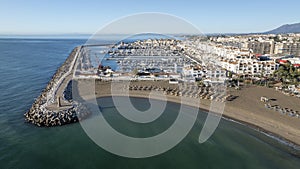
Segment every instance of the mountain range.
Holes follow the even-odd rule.
[[[275,29],[265,32],[263,33],[270,34],[279,34],[294,33],[300,33],[300,23],[296,23],[294,24],[286,24],[279,27]]]

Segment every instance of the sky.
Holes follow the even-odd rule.
[[[268,31],[284,24],[290,24],[300,22],[300,0],[271,1],[265,0],[250,0],[246,1],[242,0],[237,1],[235,0],[203,0],[183,0],[124,0],[120,1],[116,0],[112,1],[91,0],[87,1],[71,0],[0,0],[0,34],[90,34],[94,33],[106,25],[123,17],[138,13],[149,12],[155,12],[169,14],[177,16],[194,25],[203,33],[247,33]]]

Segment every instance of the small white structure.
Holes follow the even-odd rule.
[[[169,81],[169,84],[178,84],[178,80],[173,78],[172,77]]]
[[[267,97],[263,96],[262,96],[260,100],[262,101],[260,102],[268,102],[269,100]]]

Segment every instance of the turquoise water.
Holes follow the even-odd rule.
[[[75,39],[0,39],[0,146],[0,168],[20,168],[24,169],[41,168],[130,168],[251,168],[298,168],[300,165],[299,152],[292,149],[254,130],[242,125],[228,121],[222,120],[213,136],[202,145],[197,142],[206,114],[200,113],[195,125],[189,134],[182,142],[166,153],[153,157],[142,159],[131,159],[117,156],[110,153],[97,146],[84,132],[79,123],[60,127],[46,128],[40,128],[24,122],[23,114],[31,105],[33,101],[40,93],[56,70],[63,62],[74,47],[84,43],[84,40]],[[113,106],[108,106],[111,102],[110,98],[104,98],[98,102],[107,106],[103,110],[103,115],[116,130],[133,136],[146,137],[160,133],[170,126],[176,117],[179,104],[169,103],[163,115],[155,122],[140,126],[123,118],[118,114]],[[144,99],[132,98],[133,104],[140,109],[147,109],[148,102]]]

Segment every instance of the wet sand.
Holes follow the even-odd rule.
[[[245,123],[253,127],[255,127],[268,133],[271,133],[275,136],[300,146],[300,118],[292,117],[287,116],[289,115],[281,114],[273,110],[265,108],[264,103],[259,100],[263,96],[277,100],[270,103],[279,105],[284,108],[286,107],[295,110],[300,111],[300,99],[295,97],[287,96],[279,92],[269,88],[256,86],[249,86],[247,87],[243,87],[242,90],[236,90],[231,88],[227,89],[227,93],[238,97],[232,101],[226,101],[223,116],[241,122]],[[95,89],[96,97],[100,97],[111,96],[111,82],[96,82]],[[166,82],[156,81],[138,81],[136,82],[131,82],[130,85],[144,86],[155,85],[165,87],[174,86],[178,85],[171,85]],[[138,90],[130,90],[128,94],[132,97],[136,97],[149,98],[150,91]],[[204,110],[208,112],[210,105],[211,101],[204,99],[200,99],[200,103],[199,107]],[[167,95],[168,101],[174,102],[181,103],[181,100],[179,96]],[[191,102],[185,102],[186,105],[194,106],[195,102],[192,101],[198,98],[188,98]],[[118,89],[118,85],[113,89],[122,91],[122,85],[120,85]],[[118,91],[116,95],[122,96],[124,93]],[[160,96],[154,96],[153,99],[161,99]]]

